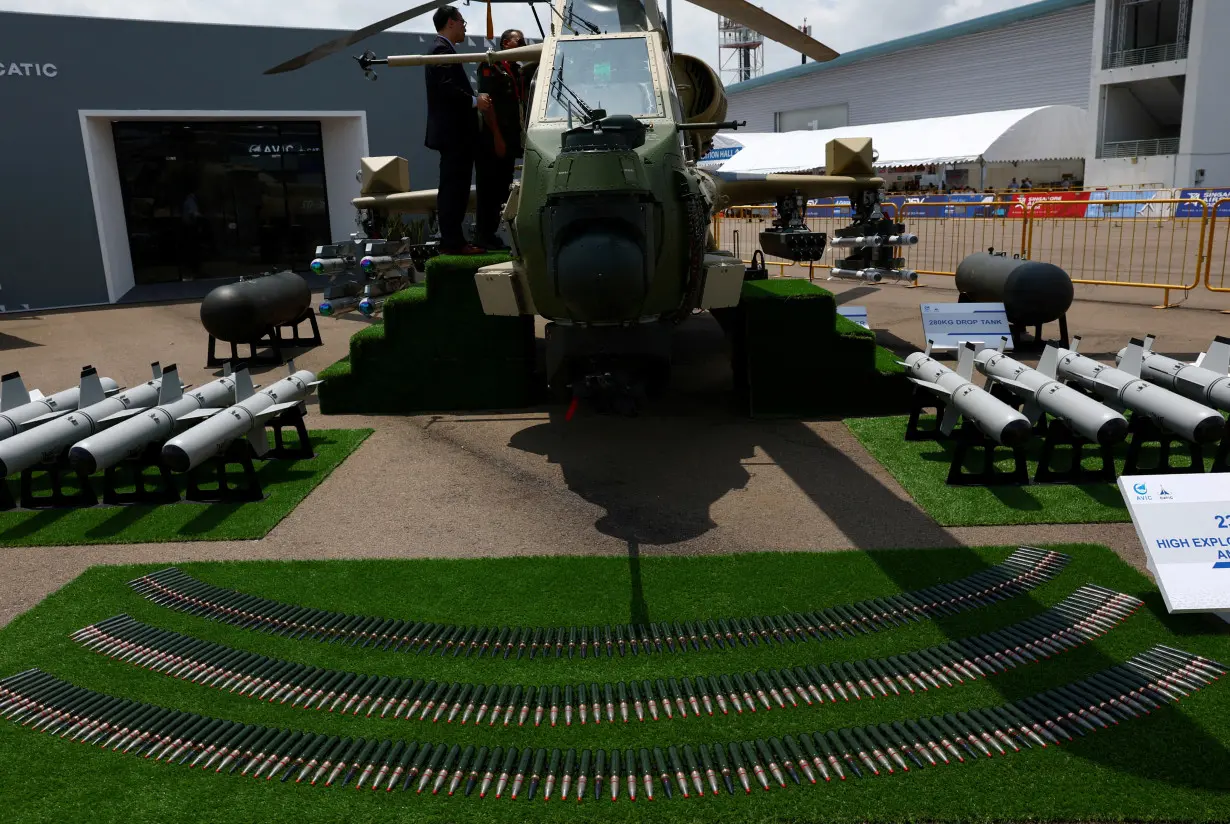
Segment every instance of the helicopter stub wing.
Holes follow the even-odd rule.
[[[718,173],[712,175],[716,184],[721,208],[732,205],[773,202],[780,196],[788,194],[796,190],[808,198],[833,197],[847,196],[858,189],[876,189],[884,187],[884,179],[872,176],[813,175],[778,174],[723,176]]]
[[[392,55],[387,58],[387,64],[391,67],[402,67],[432,65],[442,65],[507,61],[530,62],[539,62],[543,48],[543,44],[533,44],[517,48],[494,51],[468,53],[409,55]]]
[[[376,209],[384,212],[410,214],[431,212],[437,209],[438,189],[430,189],[388,194],[379,194],[356,198],[351,201],[356,209]],[[473,210],[476,206],[476,187],[470,186],[468,209]]]
[[[769,39],[782,44],[819,62],[827,62],[839,56],[837,52],[812,38],[793,26],[753,5],[745,0],[689,0],[695,5],[740,23]]]

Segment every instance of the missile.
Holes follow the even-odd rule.
[[[976,368],[991,381],[1002,384],[1025,401],[1024,414],[1031,423],[1036,423],[1042,411],[1067,423],[1073,430],[1092,442],[1104,445],[1112,445],[1123,441],[1127,434],[1128,424],[1124,416],[1055,379],[1059,352],[1053,347],[1047,345],[1037,369],[1033,369],[1003,354],[1007,338],[1002,338],[998,350],[987,348],[980,351],[975,357]]]
[[[312,272],[319,275],[332,274],[344,271],[350,264],[345,258],[336,257],[332,258],[317,258],[310,262],[310,268]]]
[[[154,376],[150,381],[105,399],[101,382],[92,366],[83,370],[80,397],[87,405],[47,423],[0,441],[0,478],[21,472],[41,462],[53,460],[64,449],[112,424],[143,411],[157,402],[162,382],[160,366],[156,363],[152,365]]]
[[[230,376],[229,363],[226,367],[227,375],[188,394],[183,393],[176,367],[173,363],[164,370],[156,406],[119,424],[76,443],[69,451],[69,459],[73,466],[88,475],[108,468],[126,459],[138,456],[150,444],[170,437],[180,424],[210,417],[234,402],[236,379]]]
[[[257,456],[264,455],[268,450],[268,444],[263,428],[264,423],[274,416],[303,402],[319,383],[314,374],[306,370],[295,371],[293,360],[288,363],[290,375],[256,394],[246,369],[235,374],[235,395],[237,403],[166,442],[162,450],[162,460],[172,471],[187,472],[209,459],[224,452],[233,441],[246,436]]]
[[[917,272],[910,270],[902,270],[878,268],[867,268],[858,270],[833,267],[830,271],[831,277],[846,280],[860,280],[874,283],[878,283],[882,281],[915,283],[918,278]]]
[[[348,296],[332,299],[325,299],[319,305],[318,310],[319,314],[326,317],[335,316],[339,316],[358,308],[361,298],[357,296]]]
[[[1118,370],[1077,353],[1080,337],[1075,336],[1072,349],[1058,349],[1058,377],[1069,380],[1098,395],[1110,405],[1133,410],[1152,418],[1163,428],[1193,443],[1210,443],[1219,439],[1225,427],[1225,420],[1219,412],[1140,378],[1145,352],[1143,340],[1133,339],[1125,351]]]
[[[27,391],[18,371],[0,377],[0,440],[19,434],[24,430],[66,414],[78,408],[82,390],[80,386],[67,389],[45,398],[38,390]],[[114,394],[119,388],[115,380],[106,377],[98,379],[104,395],[96,397],[87,397],[87,405]]]
[[[1230,411],[1230,338],[1219,336],[1195,366],[1152,352],[1152,345],[1155,338],[1151,335],[1145,338],[1141,377],[1151,383],[1195,401],[1225,411]],[[1128,356],[1128,349],[1124,348],[1116,355],[1116,365],[1121,365]]]
[[[972,382],[976,346],[971,342],[964,343],[959,352],[958,369],[954,371],[930,357],[931,341],[925,352],[914,352],[899,364],[907,368],[907,379],[932,393],[946,399],[945,415],[940,423],[940,431],[945,435],[951,434],[961,414],[995,442],[1010,447],[1019,445],[1030,437],[1033,429],[1026,416],[1005,404]]]
[[[902,235],[847,237],[836,237],[829,240],[829,246],[836,248],[846,247],[865,248],[877,248],[883,246],[914,246],[920,241],[915,234],[900,234]]]

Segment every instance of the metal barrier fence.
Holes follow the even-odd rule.
[[[1223,198],[1212,205],[1208,221],[1207,244],[1204,257],[1204,283],[1207,289],[1213,292],[1230,293],[1230,226],[1230,220],[1227,216],[1230,211],[1230,198]],[[1230,310],[1225,310],[1225,314],[1230,314]]]
[[[957,264],[969,254],[989,250],[1054,263],[1069,272],[1074,283],[1162,290],[1161,308],[1171,307],[1171,292],[1191,292],[1202,284],[1214,293],[1230,293],[1230,192],[1216,200],[1185,198],[1110,199],[1093,201],[1046,200],[973,202],[961,200],[897,204],[886,201],[883,205],[887,216],[898,217],[919,239],[917,246],[902,248],[907,267],[923,275],[954,276]],[[716,242],[748,264],[758,247],[759,233],[772,224],[773,207],[760,205],[733,207],[715,217],[713,230]],[[810,230],[829,234],[849,224],[849,205],[809,206],[806,222]],[[804,264],[766,256],[765,265],[778,268],[775,274],[813,277],[832,268],[829,261]]]

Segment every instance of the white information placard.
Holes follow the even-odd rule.
[[[1118,478],[1119,488],[1148,559],[1148,567],[1155,577],[1167,608],[1172,613],[1213,612],[1230,621],[1230,473],[1193,474],[1126,476]]]
[[[862,306],[839,306],[837,309],[838,314],[866,329],[870,330],[868,313],[866,307]]]
[[[1004,305],[1000,303],[923,303],[921,309],[924,339],[933,342],[933,350],[957,349],[965,342],[979,343],[987,347],[998,347],[1001,337],[1008,337],[1007,349],[1012,351],[1014,344]]]

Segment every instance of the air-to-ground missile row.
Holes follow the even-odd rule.
[[[257,778],[305,781],[344,788],[355,778],[355,789],[447,792],[486,797],[494,785],[496,798],[536,797],[584,800],[591,786],[593,799],[619,799],[621,778],[628,798],[635,801],[640,787],[651,801],[657,783],[666,797],[728,793],[789,785],[846,779],[847,771],[860,778],[934,767],[1038,747],[1061,744],[1148,713],[1204,687],[1227,672],[1221,663],[1165,646],[1159,646],[1081,681],[1009,703],[898,722],[742,741],[620,750],[522,749],[341,736],[243,724],[92,692],[34,668],[0,681],[0,715],[33,730],[158,761]]]
[[[612,626],[538,628],[461,626],[418,620],[352,615],[283,603],[204,583],[172,567],[131,580],[130,586],[152,602],[182,612],[272,634],[323,641],[351,640],[398,651],[444,655],[459,650],[462,657],[545,658],[604,656],[710,650],[822,640],[882,630],[933,617],[959,613],[1021,594],[1050,580],[1068,563],[1068,555],[1022,546],[1000,563],[960,580],[914,591],[868,599],[852,604],[787,615]]]
[[[1213,471],[1229,471],[1230,428],[1223,413],[1230,412],[1230,338],[1218,337],[1196,366],[1152,353],[1153,336],[1133,340],[1116,356],[1117,369],[1077,353],[1080,336],[1076,336],[1071,350],[1047,345],[1035,370],[1005,355],[1003,338],[996,348],[980,347],[971,341],[960,348],[956,371],[930,358],[930,344],[925,352],[913,353],[902,362],[912,383],[941,400],[946,409],[937,430],[949,436],[961,417],[992,442],[1015,448],[1033,436],[1043,415],[1062,423],[1074,436],[1106,449],[1133,435],[1132,453],[1144,439],[1168,438],[1193,446],[1192,471],[1204,472],[1201,448],[1223,441]],[[986,388],[978,387],[973,381],[974,367],[986,377]],[[1128,472],[1134,471],[1135,461],[1130,453]],[[1006,396],[1016,401],[1016,406],[1001,399]],[[1122,412],[1132,412],[1131,425]]]
[[[659,720],[659,705],[665,718],[721,714],[757,712],[757,700],[765,710],[865,698],[939,689],[1001,673],[1077,647],[1113,629],[1143,605],[1140,599],[1088,584],[1042,613],[1002,630],[882,658],[740,673],[598,684],[530,685],[464,683],[347,672],[281,660],[145,625],[123,614],[78,630],[72,638],[88,649],[157,672],[240,695],[297,707],[347,714],[410,719],[481,724],[526,725],[592,723],[623,721]]]
[[[331,275],[332,279],[325,289],[318,310],[322,316],[339,316],[355,310],[370,318],[381,310],[387,297],[413,283],[416,270],[415,258],[423,254],[420,247],[407,240],[394,241],[353,235],[349,240],[316,248],[316,256],[309,266],[314,273]]]
[[[8,375],[0,387],[0,477],[51,467],[73,468],[81,478],[157,452],[155,459],[172,471],[187,472],[225,451],[236,441],[247,438],[258,458],[270,451],[263,427],[271,419],[301,405],[318,383],[311,371],[295,370],[291,361],[289,375],[257,393],[245,366],[232,374],[228,366],[225,376],[186,393],[175,365],[152,364],[153,378],[144,384],[121,391],[113,379],[100,378],[91,366],[82,371],[80,387],[32,402],[16,374]]]

